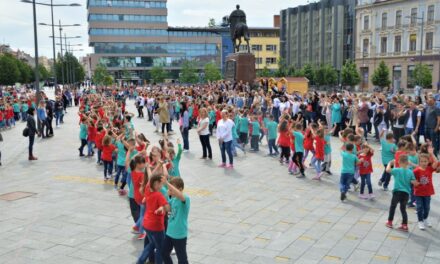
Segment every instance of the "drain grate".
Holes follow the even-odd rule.
[[[35,195],[37,194],[35,193],[30,192],[26,192],[16,191],[18,192],[13,192],[2,194],[0,196],[0,200],[10,201],[14,201],[28,197]]]

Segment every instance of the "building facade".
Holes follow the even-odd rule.
[[[211,62],[221,67],[221,49],[222,39],[219,34],[205,30],[184,30],[177,28],[169,28],[167,21],[167,0],[144,1],[124,0],[88,0],[89,45],[94,48],[94,54],[90,54],[90,63],[92,72],[98,64],[104,64],[117,80],[127,79],[125,72],[129,71],[131,81],[150,79],[149,70],[155,66],[160,66],[170,72],[171,79],[177,79],[183,62],[187,60],[193,61],[195,66],[199,69],[203,69],[206,63]]]
[[[414,88],[413,71],[417,63],[427,64],[433,71],[433,87],[437,87],[440,79],[440,2],[436,0],[422,0],[418,1],[408,0],[361,0],[356,9],[356,62],[362,76],[361,89],[372,89],[371,76],[382,59],[390,70],[393,87],[397,89],[410,89]]]
[[[280,28],[281,58],[285,59],[287,64],[298,68],[302,67],[306,64],[320,65],[325,64],[329,64],[339,70],[347,59],[354,59],[354,44],[355,10],[356,0],[320,0],[322,1],[287,9],[281,10],[280,17]]]
[[[250,38],[250,45],[251,51],[254,55],[256,60],[256,68],[257,72],[262,70],[266,68],[272,71],[278,70],[278,64],[280,57],[280,47],[279,28],[271,27],[273,28],[253,28],[249,28]],[[240,50],[246,51],[247,47],[242,43]]]

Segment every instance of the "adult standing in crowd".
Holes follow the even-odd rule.
[[[440,109],[434,104],[436,103],[434,98],[432,95],[428,97],[427,101],[427,105],[425,109],[426,114],[425,127],[425,138],[431,142],[434,149],[434,153],[437,157],[439,149],[439,137],[440,115]]]
[[[159,120],[162,125],[162,127],[161,131],[163,135],[166,127],[167,133],[171,132],[170,131],[170,127],[169,125],[170,119],[168,106],[167,99],[166,101],[164,97],[161,97],[158,108]]]
[[[208,113],[206,109],[207,108],[204,108],[200,109],[200,117],[198,125],[197,130],[202,147],[203,152],[203,156],[200,158],[204,159],[208,158],[212,160],[212,151],[210,143],[209,121]]]
[[[228,118],[228,110],[222,110],[221,115],[221,119],[218,121],[217,126],[216,134],[219,144],[221,152],[222,162],[219,167],[232,169],[233,167],[232,141],[233,140],[232,135],[232,131],[235,125],[233,121]],[[226,164],[226,152],[229,159],[229,165]]]
[[[36,123],[34,117],[34,107],[33,109],[32,107],[28,109],[27,114],[27,125],[29,142],[28,151],[28,158],[30,161],[35,160],[38,158],[33,155],[33,147],[35,139],[35,135],[37,134],[37,130]]]

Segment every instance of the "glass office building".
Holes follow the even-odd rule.
[[[207,63],[215,63],[220,69],[222,54],[222,36],[218,33],[203,29],[181,28],[169,28],[167,21],[167,0],[161,0],[151,1],[139,0],[88,0],[87,4],[88,12],[89,36],[89,45],[94,48],[94,54],[89,55],[92,72],[98,64],[104,64],[117,80],[127,79],[126,72],[130,73],[130,81],[137,82],[149,79],[149,70],[155,66],[160,66],[169,71],[171,79],[177,79],[183,62],[187,60],[193,61],[198,69],[202,70]]]

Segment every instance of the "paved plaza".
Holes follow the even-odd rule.
[[[374,145],[376,150],[373,181],[376,199],[371,201],[359,200],[356,193],[351,193],[345,203],[340,203],[338,185],[341,162],[339,155],[339,142],[333,139],[333,176],[325,176],[321,183],[310,180],[315,173],[310,168],[306,173],[307,179],[298,179],[287,173],[287,168],[280,165],[277,159],[266,157],[266,144],[262,146],[259,154],[249,153],[244,157],[240,151],[233,171],[216,168],[220,160],[218,146],[214,143],[214,161],[200,161],[201,147],[195,132],[190,130],[190,152],[183,154],[181,165],[182,176],[185,181],[186,193],[192,198],[189,225],[188,251],[190,263],[214,264],[243,263],[399,263],[440,263],[440,227],[439,222],[440,202],[437,195],[432,202],[431,220],[435,226],[421,232],[416,226],[416,215],[414,209],[409,209],[410,233],[404,233],[384,227],[392,194],[377,189],[377,180],[383,169],[380,160],[379,145]],[[79,158],[77,149],[79,145],[77,108],[68,108],[64,126],[55,129],[55,137],[47,140],[37,139],[34,153],[40,159],[34,163],[27,160],[27,139],[20,134],[25,124],[19,123],[16,128],[2,133],[5,141],[0,144],[3,157],[3,165],[0,169],[0,194],[15,192],[28,192],[30,196],[11,201],[0,200],[0,264],[61,264],[134,263],[144,244],[129,232],[133,224],[127,199],[118,195],[111,184],[103,181],[102,166],[97,166],[94,158]],[[159,135],[154,133],[154,127],[144,119],[133,118],[136,129],[145,133],[152,142],[157,142]],[[440,190],[438,177],[434,177],[436,188]],[[129,101],[129,109],[134,112],[134,102]],[[395,224],[402,220],[397,210]],[[179,135],[173,135],[171,140],[176,141]]]

